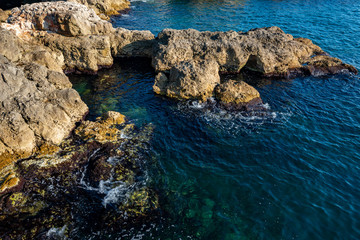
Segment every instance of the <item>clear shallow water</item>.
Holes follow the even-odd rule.
[[[360,79],[356,76],[335,76],[324,78],[302,78],[280,81],[248,79],[259,91],[268,109],[256,114],[232,113],[217,109],[210,109],[194,102],[178,102],[154,95],[152,91],[154,73],[146,62],[128,60],[110,70],[103,71],[96,77],[83,76],[72,77],[74,85],[90,108],[90,118],[94,118],[106,110],[120,111],[139,126],[151,122],[155,127],[152,143],[153,148],[148,165],[152,185],[160,195],[162,217],[142,227],[137,227],[126,233],[111,233],[110,236],[128,239],[360,239],[360,166],[360,96]],[[310,38],[331,54],[360,68],[360,2],[346,1],[197,1],[132,1],[133,8],[127,15],[114,18],[114,25],[132,29],[148,29],[157,34],[162,28],[195,28],[201,30],[247,30],[251,28],[276,25],[295,36],[301,36]]]

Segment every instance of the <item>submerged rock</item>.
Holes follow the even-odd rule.
[[[243,81],[229,80],[219,85],[215,89],[215,96],[224,106],[229,107],[233,109],[237,109],[248,110],[253,106],[262,103],[259,92],[253,87]]]
[[[238,73],[244,68],[261,73],[266,76],[275,76],[288,77],[294,74],[312,74],[305,69],[312,64],[311,57],[325,54],[320,47],[316,46],[308,39],[301,38],[296,40],[290,35],[285,33],[278,27],[253,29],[245,33],[232,31],[224,32],[201,32],[192,29],[184,30],[164,29],[158,36],[158,41],[154,48],[152,63],[156,71],[168,71],[179,62],[192,60],[196,62],[206,59],[216,60],[220,67],[220,72],[225,73]],[[357,72],[355,68],[345,64],[340,61],[335,66],[340,69],[346,69],[351,72]],[[334,59],[329,57],[328,61]],[[304,68],[305,63],[309,64]],[[328,72],[323,71],[324,75]]]
[[[219,68],[218,64],[214,61],[200,61],[196,62],[191,60],[189,61],[184,61],[174,65],[170,71],[170,76],[168,77],[163,73],[159,73],[156,78],[153,88],[156,93],[164,95],[171,97],[185,99],[197,99],[205,101],[211,96],[216,85],[220,83]]]

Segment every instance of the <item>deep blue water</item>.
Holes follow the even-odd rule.
[[[262,113],[250,114],[229,112],[219,109],[210,110],[195,102],[180,102],[157,96],[151,91],[155,74],[150,68],[148,62],[124,60],[112,69],[100,72],[98,77],[71,77],[74,85],[90,108],[90,118],[94,118],[106,110],[120,111],[138,126],[152,122],[155,128],[149,160],[150,185],[159,192],[162,217],[152,223],[131,230],[126,237],[120,234],[113,236],[133,239],[360,239],[360,124],[360,80],[358,76],[335,76],[320,78],[307,77],[290,80],[247,79],[258,89],[267,108]],[[132,9],[128,14],[113,18],[114,25],[132,29],[147,29],[156,34],[164,28],[194,28],[200,30],[230,30],[245,31],[252,28],[276,25],[297,37],[308,37],[329,53],[360,69],[360,1],[314,1],[298,0],[276,1],[266,0],[232,1],[193,0],[171,1],[132,1]]]

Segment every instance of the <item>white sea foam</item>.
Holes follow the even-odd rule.
[[[268,103],[262,104],[259,110],[249,111],[229,111],[216,105],[216,100],[213,99],[205,103],[200,103],[192,101],[184,102],[179,103],[177,109],[179,114],[198,119],[213,128],[221,129],[231,135],[235,135],[245,133],[256,131],[264,124],[284,124],[292,116],[292,112],[287,112],[273,111]]]
[[[131,188],[125,184],[122,184],[114,188],[107,192],[106,196],[104,197],[103,202],[104,207],[105,207],[110,203],[114,204],[124,200],[127,196],[128,193]]]
[[[53,238],[58,239],[56,238],[61,239],[67,239],[66,235],[65,237],[65,232],[67,225],[65,225],[61,228],[53,228],[49,229],[47,233],[46,232],[46,236],[53,239]]]

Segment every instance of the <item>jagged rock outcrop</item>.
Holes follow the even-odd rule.
[[[62,53],[57,50],[52,50],[42,45],[37,44],[32,42],[27,42],[20,39],[11,31],[4,29],[0,27],[0,54],[4,56],[12,62],[23,63],[25,64],[30,62],[39,64],[47,67],[48,69],[56,71],[61,71],[64,65],[64,61]]]
[[[347,64],[344,64],[340,59],[328,56],[329,55],[316,55],[318,56],[314,56],[306,61],[303,67],[304,71],[308,71],[311,75],[316,77],[319,76],[327,75],[336,74],[349,71],[354,73],[358,72],[356,68],[351,65]]]
[[[69,2],[47,2],[21,6],[12,10],[12,16],[8,19],[8,23],[2,24],[2,27],[12,31],[22,40],[21,46],[26,42],[28,46],[34,45],[41,46],[42,51],[38,51],[34,56],[34,50],[31,50],[32,55],[27,55],[26,59],[34,59],[40,61],[41,54],[43,59],[50,59],[49,63],[53,66],[51,59],[56,59],[57,65],[56,70],[62,69],[66,72],[79,72],[94,73],[104,67],[110,67],[113,63],[113,57],[151,57],[154,40],[154,35],[149,31],[132,31],[121,28],[114,29],[110,23],[99,18],[94,11],[81,4]]]
[[[101,19],[94,11],[81,4],[70,2],[64,2],[60,1],[58,2],[52,2],[36,3],[29,5],[24,5],[18,8],[12,9],[12,14],[8,19],[8,23],[18,29],[25,31],[34,31],[32,30],[48,31],[60,34],[66,36],[81,36],[93,34],[94,35],[103,35],[112,31],[112,27],[111,23]]]
[[[249,110],[250,106],[256,105],[262,102],[260,96],[259,92],[253,87],[243,81],[229,80],[215,87],[215,96],[220,102],[224,106],[233,109]]]
[[[22,66],[17,66],[13,63],[3,56],[0,56],[0,70],[1,74],[0,83],[0,115],[1,119],[0,124],[0,152],[1,166],[10,164],[14,160],[20,158],[28,157],[44,144],[56,145],[60,143],[71,131],[75,127],[75,123],[81,120],[88,111],[87,107],[75,90],[71,88],[71,84],[67,77],[61,72],[52,71],[43,66],[33,63],[29,63]]]
[[[119,14],[119,11],[122,11],[130,8],[130,2],[127,0],[67,0],[71,2],[76,2],[84,5],[94,10],[96,14],[100,16],[103,19],[108,20],[110,15],[115,15]]]
[[[130,2],[127,0],[64,0],[68,2],[73,2],[85,5],[87,7],[92,9],[103,19],[108,20],[110,15],[115,15],[119,14],[119,11],[124,11],[130,8]],[[25,4],[30,4],[38,2],[43,2],[58,1],[56,0],[14,0],[10,1],[6,1],[0,2],[0,8],[7,9],[18,7]]]
[[[143,57],[152,58],[152,48],[155,41],[154,35],[149,31],[145,31],[129,30],[122,28],[118,28],[110,35],[110,39],[112,47],[112,55],[115,57]]]
[[[94,35],[83,36],[73,37],[68,37],[57,34],[44,34],[46,35],[37,37],[38,43],[42,44],[48,47],[54,51],[60,51],[64,59],[64,64],[63,69],[67,72],[71,72],[75,71],[82,72],[87,72],[91,73],[96,72],[103,67],[110,67],[113,63],[113,59],[111,55],[111,48],[110,39],[108,36]]]
[[[198,99],[204,101],[211,96],[216,85],[220,83],[219,68],[218,64],[214,61],[200,61],[196,62],[192,60],[188,61],[184,61],[176,64],[171,68],[169,78],[164,73],[160,72],[156,77],[155,82],[153,89],[155,93],[165,95],[169,97],[184,99]]]
[[[157,43],[154,48],[152,63],[156,71],[168,71],[176,64],[182,61],[192,60],[197,61],[211,59],[216,61],[220,67],[220,72],[227,73],[239,73],[241,69],[246,68],[260,73],[266,76],[281,76],[285,77],[294,74],[309,74],[313,73],[307,69],[312,67],[317,68],[316,64],[312,65],[312,57],[326,54],[321,48],[315,45],[308,39],[301,38],[296,40],[290,35],[284,33],[279,27],[270,27],[251,30],[245,33],[232,31],[224,32],[201,32],[192,29],[184,30],[180,30],[166,29],[159,33]],[[337,62],[336,68],[357,73],[356,69],[341,62]],[[334,62],[330,56],[326,60]]]

